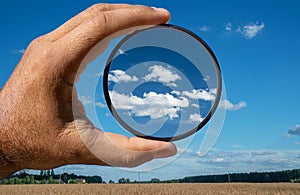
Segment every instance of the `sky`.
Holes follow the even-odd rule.
[[[175,157],[158,160],[134,169],[126,169],[96,166],[78,165],[72,165],[59,168],[54,171],[58,173],[65,171],[71,173],[91,175],[97,174],[102,176],[104,180],[116,180],[122,177],[137,180],[140,171],[142,180],[154,178],[167,179],[180,178],[193,175],[218,174],[233,172],[269,171],[300,168],[300,102],[299,78],[300,68],[299,56],[300,4],[298,0],[280,1],[233,1],[195,1],[191,0],[177,1],[150,0],[146,1],[129,0],[119,1],[98,1],[90,0],[66,1],[51,0],[41,1],[20,1],[13,0],[0,2],[2,9],[0,16],[1,32],[0,41],[0,87],[2,87],[10,76],[28,45],[33,39],[54,29],[70,18],[91,5],[98,2],[115,3],[119,2],[167,8],[171,13],[170,23],[187,28],[205,40],[213,50],[219,62],[221,68],[226,96],[223,94],[219,110],[220,114],[213,118],[211,122],[193,136],[175,143],[178,148],[178,153]],[[94,123],[105,131],[113,129],[125,135],[131,135],[127,132],[122,130],[109,111],[101,94],[97,97],[89,92],[97,89],[97,81],[101,82],[102,74],[108,56],[120,39],[112,42],[105,52],[89,65],[87,69],[82,75],[77,86],[79,90],[79,97],[85,105],[88,115]],[[205,152],[200,152],[209,133],[215,133],[216,142],[208,141],[214,146]],[[147,78],[159,78],[151,76]],[[89,85],[92,81],[93,86]]]

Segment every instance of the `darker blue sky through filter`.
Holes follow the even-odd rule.
[[[110,64],[110,74],[114,74],[114,71],[118,70],[118,71],[122,70],[127,77],[137,78],[134,80],[121,81],[121,76],[118,81],[109,81],[108,84],[109,91],[115,91],[120,94],[126,94],[129,102],[129,97],[136,96],[146,101],[150,101],[150,98],[145,98],[144,95],[153,92],[160,94],[166,95],[168,94],[176,99],[180,100],[184,96],[172,93],[175,91],[179,92],[203,89],[208,91],[208,87],[201,73],[201,67],[198,67],[185,57],[175,51],[170,50],[165,48],[149,46],[145,46],[127,50],[125,50],[121,47],[113,59]],[[200,121],[181,122],[181,120],[188,120],[187,116],[191,114],[200,114],[203,118],[207,115],[211,108],[211,101],[202,100],[200,99],[196,102],[202,109],[191,109],[191,107],[184,108],[177,104],[172,106],[171,108],[177,108],[176,114],[179,116],[174,117],[167,115],[163,115],[159,118],[167,121],[156,131],[152,132],[153,125],[146,125],[152,120],[158,119],[156,117],[152,118],[151,113],[140,115],[134,109],[148,109],[152,108],[154,112],[165,109],[163,102],[157,102],[157,105],[146,102],[147,106],[143,107],[139,104],[134,108],[129,108],[129,110],[124,110],[124,106],[120,106],[120,110],[115,102],[112,95],[112,105],[126,124],[129,113],[134,121],[140,124],[144,124],[143,128],[137,127],[130,123],[128,125],[137,131],[150,136],[159,137],[171,137],[185,133],[199,125]],[[150,80],[145,79],[153,67],[159,65],[160,63],[164,63],[163,67],[172,71],[175,77],[180,74],[186,77],[190,83],[190,85],[186,85],[183,77],[172,83],[165,83],[155,77]],[[133,85],[138,82],[135,87],[131,89],[129,82],[133,82]],[[102,90],[100,85],[96,89]],[[141,64],[147,64],[147,67],[140,65]],[[204,64],[204,66],[209,66],[212,64]],[[119,85],[117,89],[114,86]],[[125,97],[124,95],[122,100],[123,102]],[[154,122],[155,124],[160,122]]]
[[[220,64],[225,85],[226,97],[220,104],[221,110],[226,111],[226,116],[216,143],[207,155],[199,156],[201,144],[206,142],[204,137],[208,129],[208,125],[197,133],[190,144],[187,139],[175,143],[178,148],[178,155],[173,159],[154,160],[157,164],[166,165],[157,169],[152,166],[139,168],[144,171],[140,179],[145,180],[153,178],[167,179],[180,178],[192,175],[217,174],[232,172],[270,171],[296,168],[300,168],[300,92],[299,88],[300,78],[300,63],[299,59],[300,31],[300,0],[263,0],[243,1],[233,0],[223,1],[219,0],[203,1],[190,0],[180,1],[152,0],[145,1],[137,0],[80,0],[72,1],[46,0],[42,1],[30,0],[24,1],[18,0],[0,1],[1,10],[0,15],[0,88],[4,86],[24,53],[30,42],[37,37],[52,31],[83,10],[96,3],[118,3],[141,4],[169,9],[171,16],[170,23],[184,27],[194,32],[206,41],[213,50]],[[88,116],[95,125],[106,131],[113,131],[131,136],[125,133],[114,120],[106,106],[103,93],[96,89],[97,83],[101,83],[103,70],[108,57],[119,40],[115,40],[108,47],[101,56],[89,65],[82,75],[77,85],[79,96],[85,107]],[[74,165],[55,169],[56,174],[67,170],[78,174],[101,175],[106,182],[110,179],[117,181],[120,177],[137,179],[137,173],[131,169],[126,171],[116,168],[107,168],[99,166]],[[191,115],[191,119],[199,119],[198,115]],[[99,117],[95,116],[95,106]],[[216,135],[210,131],[208,135]],[[194,72],[187,72],[190,76]]]
[[[120,69],[125,71],[135,65],[142,63],[154,61],[162,62],[170,65],[179,70],[182,74],[187,76],[195,89],[203,89],[207,88],[207,83],[203,80],[203,76],[199,70],[202,67],[197,67],[188,59],[184,56],[176,52],[165,48],[149,46],[143,46],[145,47],[140,47],[125,51],[124,55],[118,55],[112,60],[110,70]],[[140,74],[138,71],[136,74]]]

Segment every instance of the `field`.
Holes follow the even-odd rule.
[[[120,194],[133,195],[140,194],[151,194],[155,195],[164,194],[210,194],[214,195],[223,194],[248,194],[246,195],[255,194],[281,194],[300,194],[300,184],[286,183],[261,184],[245,183],[226,183],[224,184],[91,184],[78,184],[70,185],[72,184],[58,185],[18,185],[8,186],[4,185],[0,186],[0,194],[10,195],[11,194],[26,194],[30,195],[35,194],[95,194]]]

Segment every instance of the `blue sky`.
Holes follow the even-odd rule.
[[[190,29],[204,39],[211,47],[215,53],[221,66],[224,82],[226,86],[226,100],[222,108],[226,110],[226,116],[222,130],[214,147],[204,156],[199,156],[199,148],[204,138],[206,130],[201,131],[192,139],[178,143],[180,154],[174,158],[153,162],[149,165],[137,170],[143,170],[142,179],[149,179],[156,177],[163,179],[176,178],[192,175],[233,172],[268,171],[295,168],[300,168],[300,107],[299,103],[300,95],[299,85],[300,79],[299,45],[300,17],[300,3],[296,0],[285,1],[257,0],[249,2],[237,1],[165,1],[161,0],[143,1],[101,1],[105,2],[121,2],[167,8],[172,13],[171,23]],[[89,6],[100,1],[84,0],[72,1],[20,1],[12,0],[1,2],[2,10],[0,14],[1,33],[0,62],[0,88],[6,82],[31,40],[54,29],[68,19]],[[60,168],[56,172],[66,171],[81,174],[101,174],[105,180],[127,177],[137,180],[137,173],[131,170],[93,166],[74,165]],[[93,95],[88,94],[84,87],[90,75],[100,75],[108,55],[116,41],[97,59],[82,76],[83,82],[78,84],[81,98],[85,103],[88,111],[94,104]],[[119,126],[112,123],[109,119],[100,125],[106,130]],[[104,112],[103,120],[111,117],[108,112]],[[104,107],[99,102],[97,107]]]

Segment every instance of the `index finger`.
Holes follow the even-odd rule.
[[[170,14],[167,10],[163,9],[154,9],[149,7],[143,6],[133,6],[130,8],[113,10],[111,11],[100,12],[88,18],[82,23],[75,28],[57,41],[58,47],[64,55],[68,57],[68,62],[78,62],[76,63],[66,63],[58,67],[63,70],[63,75],[70,83],[74,83],[76,75],[74,72],[77,72],[81,62],[91,49],[98,43],[105,38],[119,31],[133,27],[148,25],[155,25],[167,22],[170,18]]]
[[[75,16],[56,29],[46,35],[49,40],[54,41],[58,40],[59,39],[64,36],[75,28],[86,20],[94,15],[104,11],[109,11],[113,10],[129,8],[133,6],[134,5],[124,4],[109,4],[99,3],[101,4],[96,4],[88,8]]]
[[[101,12],[88,18],[82,23],[72,30],[59,40],[61,44],[68,44],[66,49],[70,50],[70,54],[74,54],[77,56],[83,56],[95,45],[100,41],[110,35],[119,31],[132,27],[146,25],[154,25],[164,23],[168,21],[170,16],[169,11],[162,9],[154,9],[149,7],[141,6],[135,6],[125,9],[121,9],[110,11]]]

